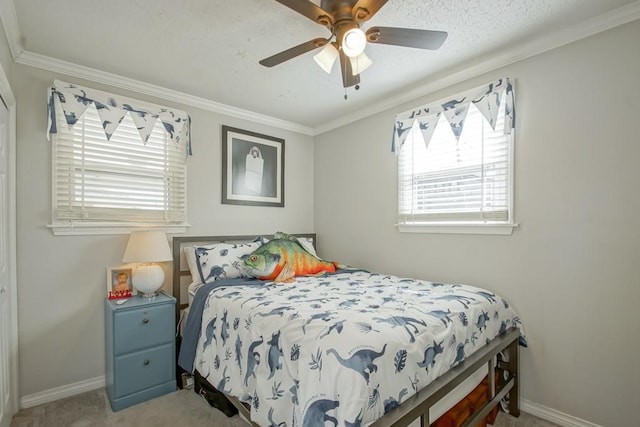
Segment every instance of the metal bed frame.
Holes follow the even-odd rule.
[[[472,416],[463,423],[462,427],[475,426],[495,407],[506,397],[508,397],[508,413],[516,417],[520,416],[519,397],[519,329],[511,328],[505,333],[497,337],[442,375],[420,390],[414,395],[373,423],[371,427],[398,427],[407,426],[419,417],[421,427],[429,427],[429,408],[485,364],[487,368],[489,385],[489,399],[484,405],[476,409]],[[177,300],[175,317],[177,326],[180,316],[180,311],[188,307],[188,303],[182,302],[182,278],[190,275],[190,271],[182,261],[182,251],[185,246],[221,242],[246,242],[255,239],[254,235],[230,236],[187,236],[173,237],[172,251],[173,255],[173,295]],[[233,396],[225,395],[238,410],[241,416],[253,425],[258,425],[251,422],[249,407]],[[313,233],[294,235],[297,237],[311,238],[313,243],[317,249],[317,236]],[[497,382],[493,373],[499,373]],[[273,238],[269,235],[263,236],[267,238]]]

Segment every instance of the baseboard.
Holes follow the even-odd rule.
[[[101,376],[95,378],[82,381],[72,384],[51,389],[21,397],[20,402],[20,409],[24,409],[51,402],[64,398],[69,397],[85,392],[101,388],[105,386],[105,377]],[[521,399],[521,410],[537,417],[554,423],[564,427],[603,427],[596,424],[561,412],[545,406],[525,399]]]
[[[85,392],[105,387],[105,376],[101,376],[75,383],[24,396],[20,397],[20,409],[24,409],[51,402],[64,398],[76,395]]]
[[[601,426],[579,418],[569,415],[548,407],[522,398],[520,404],[521,410],[544,420],[552,422],[563,427],[601,427]]]

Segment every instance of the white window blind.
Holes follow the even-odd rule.
[[[420,133],[418,120],[414,123],[398,156],[399,225],[510,223],[511,219],[512,174],[511,169],[512,134],[505,134],[505,103],[502,102],[494,130],[474,104],[470,103],[462,133],[457,140],[445,116],[441,114],[432,137],[426,144]]]
[[[53,139],[53,222],[77,224],[95,223],[163,225],[182,224],[186,221],[186,151],[184,146],[176,143],[170,139],[160,120],[156,121],[146,143],[142,140],[139,131],[130,115],[126,114],[109,140],[107,140],[101,119],[92,103],[73,126],[67,126],[65,116],[56,100],[56,117],[57,131]]]

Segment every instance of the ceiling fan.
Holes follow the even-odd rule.
[[[360,84],[359,74],[373,63],[364,53],[366,42],[434,50],[439,48],[444,42],[447,36],[447,32],[393,27],[372,27],[363,32],[361,24],[370,20],[388,0],[321,0],[320,7],[308,0],[275,0],[330,30],[332,34],[327,38],[316,38],[259,61],[262,66],[272,67],[305,53],[324,46],[324,49],[314,56],[315,61],[329,74],[334,63],[339,56],[343,83],[345,88]]]

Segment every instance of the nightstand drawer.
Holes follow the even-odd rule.
[[[106,367],[105,378],[107,395],[112,409],[117,411],[176,390],[175,365],[175,338],[174,311],[176,300],[168,295],[161,293],[154,298],[130,297],[125,303],[120,305],[110,300],[105,300],[105,335]]]
[[[174,332],[174,308],[173,304],[162,304],[153,306],[145,307],[141,309],[117,311],[114,317],[114,327],[118,332],[115,338],[114,347],[114,356],[151,347],[161,344],[171,342],[175,339]]]
[[[152,349],[129,354],[115,358],[115,364],[114,369],[116,378],[114,398],[118,398],[124,396],[173,380],[174,349],[173,344],[167,344]]]

